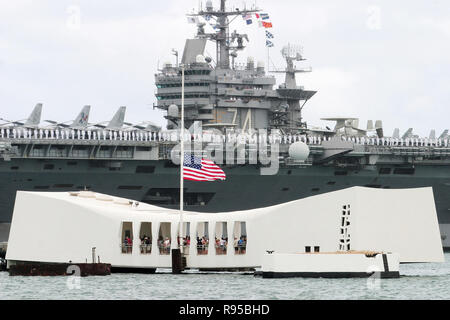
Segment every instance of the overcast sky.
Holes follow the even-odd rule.
[[[127,106],[126,121],[138,123],[147,119],[164,125],[163,113],[152,108],[155,100],[154,74],[165,61],[175,62],[175,57],[170,54],[172,47],[182,52],[185,39],[195,35],[195,26],[188,24],[185,14],[199,6],[199,0],[94,0],[0,0],[0,117],[13,120],[25,119],[36,103],[42,102],[44,106],[42,118],[62,121],[73,120],[84,104],[92,104],[91,123],[109,120],[120,106]],[[304,109],[304,116],[310,125],[330,125],[319,118],[339,116],[360,118],[360,127],[365,127],[368,120],[382,120],[388,136],[397,126],[402,133],[412,126],[419,135],[428,135],[430,129],[436,129],[437,134],[450,126],[450,0],[398,0],[394,1],[382,0],[259,0],[255,3],[271,16],[275,47],[270,50],[271,68],[285,68],[279,51],[287,42],[302,46],[306,62],[297,66],[312,67],[313,73],[298,75],[297,83],[318,92]],[[242,18],[238,18],[232,28],[249,34],[250,40],[248,49],[241,53],[239,60],[245,62],[248,55],[267,63],[264,30],[255,24],[246,27]],[[228,0],[230,6],[242,6],[243,1]],[[207,54],[216,57],[210,47]],[[255,1],[248,1],[247,6],[253,5]]]

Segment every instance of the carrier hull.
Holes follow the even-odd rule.
[[[276,175],[266,176],[261,175],[258,165],[244,165],[240,166],[222,166],[227,176],[227,181],[206,183],[185,181],[185,196],[186,206],[190,211],[205,212],[227,212],[267,207],[320,194],[356,186],[397,189],[427,187],[432,187],[434,195],[444,248],[450,246],[450,168],[446,166],[416,166],[414,174],[381,174],[376,166],[367,166],[360,169],[346,170],[344,176],[341,169],[338,176],[334,166],[315,165],[300,167],[281,167]],[[179,169],[167,160],[143,161],[122,161],[119,169],[99,167],[90,160],[54,160],[32,159],[13,159],[9,161],[0,161],[0,220],[2,224],[0,241],[6,241],[8,225],[11,220],[17,190],[28,191],[68,191],[88,189],[93,191],[136,200],[159,206],[175,209],[179,207]],[[44,171],[45,164],[51,164],[53,169]],[[137,167],[150,169],[145,172],[138,172]]]

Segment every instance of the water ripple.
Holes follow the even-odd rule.
[[[401,265],[401,279],[305,279],[301,278],[283,279],[266,279],[243,273],[205,273],[191,272],[181,275],[172,275],[169,270],[158,270],[157,274],[152,275],[130,274],[116,274],[106,277],[89,277],[76,279],[69,277],[11,277],[5,272],[0,272],[0,299],[25,299],[29,300],[54,299],[82,300],[86,299],[111,300],[121,299],[126,300],[181,300],[290,300],[319,300],[323,299],[340,300],[364,299],[368,300],[385,299],[450,299],[450,254],[445,254],[446,262],[441,264],[411,264]]]

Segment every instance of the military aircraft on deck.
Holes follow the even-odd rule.
[[[88,123],[91,106],[87,105],[83,107],[83,108],[79,114],[76,118],[71,124],[67,124],[67,122],[61,123],[51,120],[44,120],[47,122],[51,124],[52,124],[52,128],[63,127],[61,128],[80,129],[85,129],[88,127],[89,123]]]
[[[0,127],[20,127],[29,129],[33,129],[38,128],[41,120],[42,107],[43,107],[42,103],[37,103],[32,112],[28,118],[23,120],[13,121],[6,120],[4,119],[0,119],[1,120],[5,122],[5,123],[0,125]]]

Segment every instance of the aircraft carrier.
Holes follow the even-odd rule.
[[[236,63],[237,58],[247,45],[248,34],[229,31],[236,17],[252,18],[269,28],[258,8],[245,9],[227,8],[224,0],[216,7],[209,0],[194,14],[189,14],[188,19],[197,25],[197,34],[191,39],[187,39],[181,60],[173,64],[167,62],[155,76],[156,92],[155,108],[167,111],[167,128],[161,128],[149,122],[136,125],[124,122],[125,107],[121,107],[109,123],[92,124],[88,122],[90,107],[86,106],[72,123],[47,122],[47,126],[41,124],[42,103],[37,105],[28,119],[22,122],[4,120],[0,127],[0,216],[2,241],[6,240],[17,190],[42,191],[54,191],[91,190],[170,208],[179,208],[179,166],[172,161],[172,149],[179,145],[180,109],[183,99],[185,108],[185,130],[189,130],[189,139],[201,147],[201,153],[205,154],[208,146],[215,150],[207,155],[217,161],[222,155],[225,160],[220,165],[227,177],[225,181],[211,182],[185,181],[185,210],[205,212],[225,212],[263,207],[354,186],[364,186],[374,188],[404,188],[433,187],[441,234],[444,247],[450,247],[450,151],[448,130],[437,136],[433,130],[427,138],[415,136],[411,129],[401,135],[397,128],[391,136],[385,136],[381,120],[369,121],[364,129],[359,128],[358,118],[324,118],[335,123],[335,128],[311,128],[302,117],[302,110],[316,92],[297,85],[295,74],[312,70],[296,68],[304,59],[302,53],[293,46],[285,46],[281,53],[286,61],[285,82],[278,85],[274,76],[263,62],[256,62],[250,57],[245,64]],[[261,153],[252,161],[255,146],[272,157],[272,163],[263,163]],[[216,46],[216,56],[205,55],[205,47],[208,41]],[[276,171],[264,173],[275,161]],[[275,144],[278,148],[276,153],[272,148]]]

